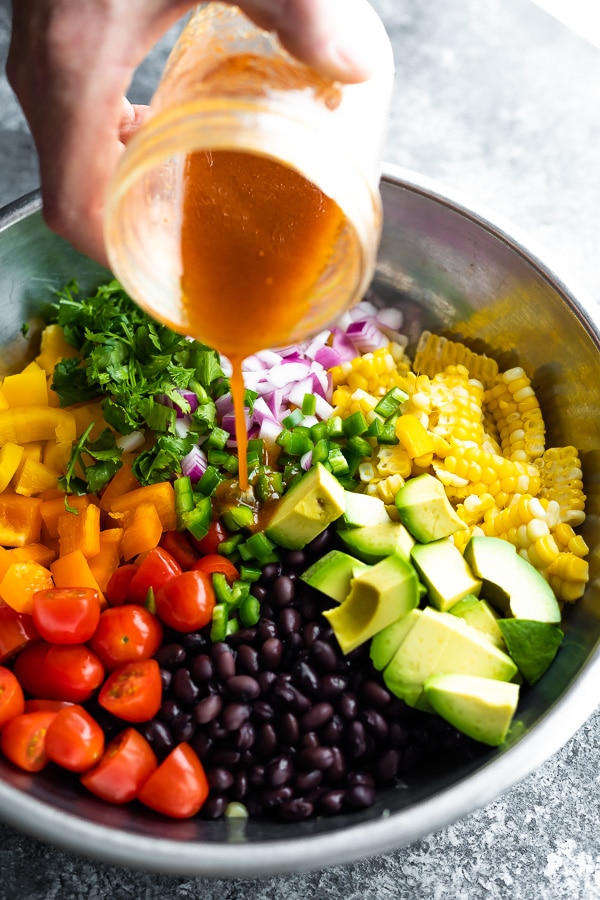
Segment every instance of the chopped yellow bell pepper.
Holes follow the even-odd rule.
[[[102,608],[107,605],[100,587],[91,570],[88,561],[80,550],[76,550],[68,554],[60,557],[50,564],[50,568],[56,587],[88,587],[98,591],[100,595]]]
[[[414,459],[433,452],[434,448],[434,439],[416,416],[408,413],[400,416],[396,423],[395,432],[401,444],[405,449],[410,457]]]
[[[23,455],[23,447],[13,442],[9,442],[0,448],[0,492],[4,491],[17,471]]]
[[[33,561],[14,562],[8,569],[0,582],[0,596],[7,604],[20,613],[32,614],[33,596],[37,591],[52,588],[54,585],[51,572],[37,562]]]
[[[26,407],[38,406],[43,407],[48,405],[48,394],[45,370],[33,362],[28,367],[18,374],[8,375],[4,378],[2,386],[3,392],[9,407]]]
[[[36,359],[36,363],[45,370],[48,375],[52,374],[55,366],[62,358],[70,358],[78,355],[78,351],[71,345],[65,341],[63,329],[60,325],[54,323],[45,327],[41,335],[41,340],[40,353]]]
[[[9,442],[24,444],[34,441],[56,440],[61,441],[73,441],[76,436],[75,420],[73,414],[67,410],[45,406],[21,406],[0,410],[0,447]]]
[[[15,493],[26,497],[30,497],[56,486],[57,480],[57,473],[48,467],[43,463],[32,458],[26,458],[13,483]]]

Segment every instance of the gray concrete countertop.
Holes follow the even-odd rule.
[[[397,77],[385,160],[430,176],[513,222],[560,272],[570,274],[600,301],[600,52],[526,0],[371,0],[385,22],[395,46]],[[487,807],[407,848],[345,866],[266,880],[227,881],[133,873],[119,867],[95,863],[42,844],[7,827],[0,826],[0,897],[14,900],[124,898],[248,898],[380,898],[528,898],[559,900],[600,897],[600,840],[598,829],[600,750],[600,713],[596,713],[564,747],[536,772]],[[0,207],[38,186],[36,157],[24,120],[4,78],[0,77]],[[132,99],[148,100],[168,48],[164,40],[142,67],[132,86]],[[6,56],[10,17],[8,0],[0,0],[0,59]],[[594,302],[592,315],[600,315]]]

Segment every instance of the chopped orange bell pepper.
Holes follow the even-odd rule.
[[[21,547],[27,544],[39,542],[42,521],[41,510],[42,501],[38,499],[5,493],[0,495],[0,546],[7,547]]]
[[[161,522],[164,531],[171,531],[176,530],[176,520],[174,490],[171,482],[160,482],[160,483],[144,486],[130,491],[122,496],[112,499],[108,505],[109,514],[126,528],[131,523],[136,508],[142,503],[152,503],[155,507]]]
[[[93,495],[88,495],[76,496],[60,494],[59,496],[43,501],[40,510],[41,517],[43,522],[44,530],[50,538],[58,538],[58,523],[60,516],[64,514],[67,510],[65,504],[65,498],[69,507],[74,508],[80,511],[90,504]]]
[[[87,559],[97,555],[100,551],[100,508],[94,504],[90,503],[76,512],[63,511],[62,515],[58,518],[58,532],[60,552],[61,557],[76,550],[80,550]]]
[[[52,588],[54,586],[51,572],[43,566],[33,560],[25,562],[14,562],[8,569],[0,582],[0,596],[7,604],[20,613],[32,614],[33,596],[36,591]]]
[[[50,568],[56,587],[89,587],[99,592],[102,606],[106,605],[102,591],[90,568],[88,561],[80,550],[75,550],[70,553],[55,560],[51,563]]]
[[[111,576],[120,563],[122,558],[121,549],[123,530],[119,528],[106,529],[100,533],[100,550],[98,554],[88,560],[91,572],[102,590],[105,591]]]
[[[56,556],[56,552],[55,548],[47,546],[42,543],[32,543],[20,548],[16,548],[6,551],[14,561],[24,562],[29,561],[35,561],[47,568]]]
[[[104,510],[109,510],[111,502],[125,494],[141,487],[140,483],[132,471],[131,464],[124,463],[106,486],[100,498],[100,505]]]
[[[141,503],[135,510],[131,522],[125,529],[123,534],[122,547],[123,558],[128,561],[141,553],[148,551],[159,545],[163,531],[162,523],[155,505],[151,503]]]

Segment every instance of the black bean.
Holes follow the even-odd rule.
[[[234,652],[230,646],[226,642],[222,641],[219,641],[212,644],[210,651],[211,658],[215,661],[217,657],[224,653],[233,656]]]
[[[285,567],[294,570],[300,571],[306,568],[306,556],[303,551],[293,550],[288,550],[283,555],[283,562]]]
[[[346,763],[342,752],[339,746],[332,746],[331,749],[333,761],[327,770],[328,781],[333,784],[339,784],[345,781],[346,777]]]
[[[310,770],[314,769],[325,770],[333,763],[333,755],[330,747],[317,746],[302,750],[298,756],[298,761],[302,768]]]
[[[287,607],[280,612],[277,619],[279,632],[280,635],[284,636],[293,634],[299,631],[301,624],[301,616],[297,609],[293,607]]]
[[[173,669],[183,664],[186,660],[187,656],[185,648],[180,643],[172,643],[161,646],[154,656],[160,667],[168,669]]]
[[[218,694],[211,694],[196,703],[193,712],[193,717],[197,724],[207,724],[219,716],[223,707],[223,700]]]
[[[295,746],[298,741],[300,734],[300,728],[298,720],[294,713],[288,710],[284,712],[279,716],[277,724],[277,730],[281,741],[289,746]]]
[[[320,734],[323,743],[330,746],[337,745],[341,739],[344,731],[344,722],[338,714],[334,714],[329,721],[321,730]]]
[[[311,704],[310,700],[304,695],[291,683],[278,680],[274,683],[272,690],[274,695],[284,706],[289,707],[297,712],[305,712],[310,708]]]
[[[398,751],[390,748],[377,758],[375,765],[376,773],[380,781],[389,781],[394,779],[397,775],[400,755]]]
[[[182,636],[181,642],[188,652],[188,655],[195,656],[205,650],[208,645],[207,638],[201,632],[191,632]]]
[[[215,669],[220,679],[224,682],[234,676],[236,671],[236,665],[234,656],[230,653],[222,652],[215,658]]]
[[[338,663],[336,652],[332,646],[320,637],[311,644],[310,651],[310,656],[318,670],[324,673],[330,673],[336,670]]]
[[[280,755],[269,762],[266,767],[266,779],[268,784],[273,788],[277,788],[289,783],[292,779],[294,773],[294,769],[292,761],[290,757],[286,755]]]
[[[263,567],[258,583],[261,585],[268,586],[282,573],[282,567],[280,563],[269,563]]]
[[[206,769],[206,775],[210,788],[215,791],[223,793],[233,786],[234,782],[234,777],[230,771],[223,767],[211,767]]]
[[[256,700],[253,704],[252,708],[253,716],[256,719],[260,721],[270,721],[274,715],[274,709],[272,705],[266,701],[262,700]]]
[[[199,688],[193,681],[189,670],[185,668],[179,668],[174,672],[172,682],[172,690],[177,700],[184,704],[192,704],[199,694]]]
[[[243,753],[248,752],[253,745],[256,739],[256,727],[249,721],[245,721],[234,736],[234,741],[235,747]],[[249,764],[247,760],[245,764]]]
[[[323,772],[317,768],[311,771],[300,771],[296,773],[294,781],[297,790],[303,794],[320,787],[323,780]]]
[[[156,717],[165,723],[170,724],[176,720],[181,715],[183,711],[180,706],[176,703],[174,699],[169,698],[164,700],[159,709]]]
[[[294,666],[292,672],[294,681],[299,688],[306,693],[312,696],[319,692],[320,684],[318,675],[314,668],[305,660],[298,660]]]
[[[261,758],[270,759],[277,747],[278,742],[276,732],[272,724],[267,722],[260,725],[257,730],[256,749]]]
[[[319,688],[319,692],[322,698],[326,700],[332,700],[338,697],[348,689],[348,680],[345,676],[337,674],[329,674],[323,676],[320,681]]]
[[[300,728],[304,731],[311,731],[316,730],[325,724],[332,718],[334,711],[333,705],[325,701],[316,704],[301,716],[300,721]]]
[[[357,698],[355,694],[350,691],[346,692],[340,697],[338,705],[338,710],[343,719],[350,720],[355,718],[358,712],[359,707]]]
[[[263,808],[272,811],[278,809],[284,801],[289,800],[293,797],[293,789],[289,786],[286,785],[275,789],[263,790],[260,795],[260,801]]]
[[[305,647],[309,647],[320,636],[321,628],[318,622],[314,621],[310,621],[305,624],[302,630],[302,635]],[[302,612],[305,612],[304,607]]]
[[[204,731],[197,731],[191,740],[190,743],[194,751],[202,762],[206,761],[210,754],[214,744],[214,740]]]
[[[236,664],[238,671],[252,675],[256,675],[260,670],[260,664],[257,650],[253,647],[246,643],[242,643],[238,648]]]
[[[337,814],[343,807],[346,793],[345,789],[341,789],[337,788],[320,794],[317,804],[319,811],[325,814]]]
[[[312,621],[318,618],[321,614],[323,610],[322,606],[317,601],[314,597],[308,596],[304,596],[302,604],[302,613],[306,621]]]
[[[227,693],[235,699],[243,702],[253,700],[259,696],[261,692],[259,683],[254,678],[249,675],[235,675],[228,679],[226,686]]]
[[[361,713],[360,718],[368,731],[380,740],[384,740],[387,737],[389,729],[387,721],[380,713],[373,709],[367,709]]]
[[[392,721],[389,726],[389,744],[395,749],[402,750],[409,744],[409,735],[406,727],[399,723]]]
[[[283,643],[276,637],[269,637],[262,645],[259,651],[259,658],[262,665],[266,668],[272,671],[276,671],[280,665],[283,653]]]
[[[219,794],[211,794],[208,797],[202,807],[201,812],[202,817],[207,819],[214,820],[222,817],[226,809],[228,802],[227,797]]]
[[[171,732],[163,722],[154,719],[140,727],[140,731],[145,738],[159,757],[166,755],[174,747],[174,741]]]
[[[261,607],[265,604],[269,595],[268,589],[264,586],[258,583],[252,584],[251,592],[254,597],[260,601]]]
[[[238,766],[240,762],[241,756],[240,752],[232,749],[225,749],[215,750],[211,755],[211,762],[214,766],[228,768],[234,768]]]
[[[295,587],[294,582],[289,575],[281,575],[274,580],[271,589],[271,598],[273,605],[277,608],[282,608],[291,605],[295,598]]]
[[[348,785],[367,785],[373,787],[375,786],[375,781],[372,775],[366,771],[352,771],[348,776]]]
[[[242,628],[238,631],[233,633],[228,636],[228,643],[237,649],[239,654],[239,649],[241,645],[252,645],[256,639],[256,628]]]
[[[346,731],[346,742],[348,749],[348,754],[351,759],[358,759],[366,753],[367,747],[367,739],[363,723],[357,720],[353,720],[348,725]]]
[[[259,764],[252,766],[248,774],[248,780],[250,785],[255,788],[261,788],[265,783],[265,774],[266,770],[264,765]]]
[[[320,746],[320,741],[318,735],[314,732],[307,732],[301,736],[299,742],[300,749],[307,749]]]
[[[171,726],[173,736],[176,743],[188,742],[194,734],[196,727],[190,714],[184,714],[177,719]]]
[[[307,557],[312,558],[319,558],[325,554],[330,547],[332,542],[332,535],[330,531],[326,529],[305,546],[304,551]]]
[[[312,803],[307,798],[294,798],[282,803],[279,811],[282,818],[288,821],[301,821],[307,819],[313,814],[314,808]]]
[[[365,681],[361,689],[361,695],[367,704],[373,707],[382,708],[390,704],[391,696],[389,692],[385,687],[374,680],[370,679]]]
[[[277,637],[277,627],[274,621],[268,618],[261,618],[257,627],[257,640],[263,644],[268,638]]]
[[[234,786],[231,792],[233,797],[236,799],[241,800],[247,795],[249,787],[249,781],[247,772],[243,770],[240,770],[236,772]]]
[[[221,718],[224,729],[230,732],[237,731],[242,725],[251,715],[251,707],[245,703],[235,702],[231,702],[224,707]]]
[[[353,808],[365,808],[373,804],[375,800],[375,788],[371,785],[361,784],[357,784],[347,788],[346,793],[345,800],[348,805]]]
[[[277,677],[275,672],[268,670],[257,673],[256,678],[261,689],[261,694],[266,695],[272,685],[276,681]]]
[[[194,658],[190,666],[190,673],[195,682],[199,684],[202,684],[211,680],[214,676],[214,666],[212,660],[208,654],[200,654]]]
[[[160,675],[163,694],[169,690],[172,680],[172,673],[169,669],[160,668]]]

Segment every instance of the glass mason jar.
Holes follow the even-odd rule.
[[[236,6],[212,1],[196,7],[171,54],[152,102],[149,118],[127,146],[108,191],[104,234],[111,267],[131,296],[154,317],[232,357],[242,358],[263,348],[287,346],[318,332],[362,296],[373,275],[382,222],[379,182],[382,151],[393,80],[393,55],[382,24],[378,71],[365,83],[347,85],[324,79],[284,50],[275,35],[256,26]]]

